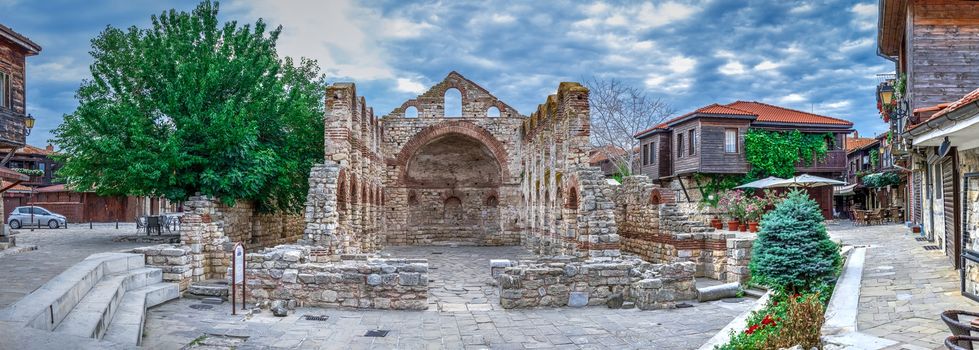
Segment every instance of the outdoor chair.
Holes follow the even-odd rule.
[[[979,340],[979,338],[969,336],[971,331],[979,331],[979,327],[977,327],[968,322],[960,320],[960,315],[979,317],[979,313],[959,310],[947,310],[941,313],[941,319],[950,329],[953,336],[946,339],[945,344],[950,349],[962,349],[973,350],[972,340]],[[954,338],[958,339],[952,340]]]
[[[979,341],[979,337],[962,335],[963,336],[950,336],[946,338],[944,344],[947,349],[954,350],[972,350],[973,348],[972,344],[976,341]]]
[[[900,223],[904,221],[903,217],[903,213],[900,207],[894,207],[890,209],[890,214],[895,223]]]
[[[161,231],[162,224],[160,216],[146,216],[147,222],[147,235],[149,235],[153,232],[156,232],[159,236],[162,232]]]
[[[862,210],[854,210],[854,215],[856,224],[861,225],[866,225],[868,224],[867,219],[867,212]]]
[[[139,233],[146,229],[147,225],[146,224],[146,217],[136,217],[136,227],[137,233]]]
[[[882,223],[882,219],[881,214],[879,209],[875,209],[877,210],[872,211],[867,214],[867,218],[866,220],[868,224],[880,224]]]

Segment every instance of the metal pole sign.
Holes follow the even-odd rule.
[[[245,280],[245,271],[246,267],[245,258],[245,250],[242,243],[237,243],[234,248],[232,263],[232,279],[231,283],[232,287],[231,297],[232,305],[232,314],[236,316],[236,304],[237,294],[236,287],[240,282],[241,286],[241,300],[242,310],[246,309],[245,302],[246,295]]]

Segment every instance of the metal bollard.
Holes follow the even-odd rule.
[[[91,220],[90,223],[90,229],[94,228],[93,227]]]
[[[119,223],[120,222],[116,221],[115,226],[116,229],[119,229]]]

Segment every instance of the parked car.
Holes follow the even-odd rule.
[[[10,214],[7,222],[11,228],[18,229],[24,226],[33,226],[44,225],[50,228],[55,229],[61,227],[66,227],[67,221],[65,216],[52,212],[42,207],[36,206],[21,206],[15,208]]]

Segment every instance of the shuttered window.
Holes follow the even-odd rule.
[[[9,80],[9,74],[2,72],[0,72],[0,107],[5,107],[9,108],[10,104],[9,100],[10,96],[9,85],[10,85]]]
[[[642,165],[644,165],[644,166],[649,164],[648,160],[649,148],[649,144],[644,144],[642,147]]]
[[[696,142],[696,137],[695,130],[689,130],[688,133],[689,146],[688,153],[691,156],[695,154]]]
[[[681,158],[683,156],[684,146],[684,136],[682,133],[678,133],[680,134],[677,134],[677,150],[676,155],[677,153],[677,158]]]
[[[653,165],[656,161],[656,152],[657,154],[658,146],[657,148],[658,143],[654,142],[650,144],[649,159],[648,163]]]

